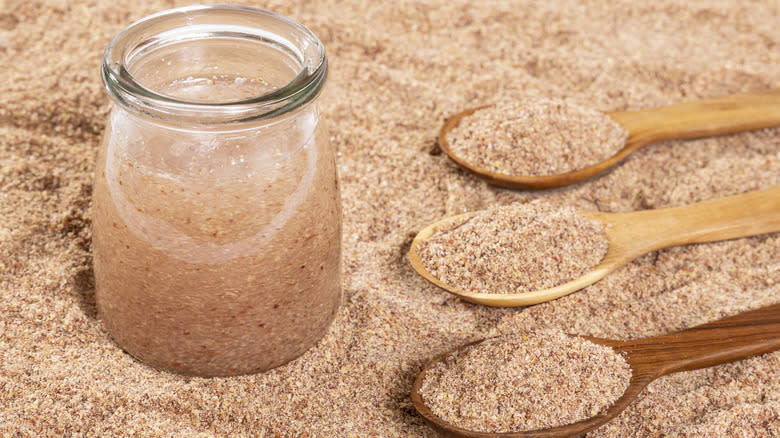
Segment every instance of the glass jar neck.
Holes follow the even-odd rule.
[[[273,13],[256,9],[231,6],[194,6],[165,11],[132,24],[113,39],[105,51],[102,67],[103,84],[114,101],[132,113],[166,121],[195,126],[245,123],[278,117],[315,100],[324,85],[327,74],[327,59],[323,45],[312,32],[297,22]]]

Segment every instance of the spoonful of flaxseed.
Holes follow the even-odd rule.
[[[775,88],[638,111],[601,112],[559,99],[529,98],[522,100],[504,100],[491,105],[469,109],[450,117],[440,130],[439,145],[459,165],[495,185],[518,189],[539,189],[563,186],[588,179],[619,163],[635,150],[652,143],[674,139],[686,139],[728,134],[780,125],[780,89]]]
[[[618,268],[647,253],[664,248],[694,243],[712,242],[780,231],[780,186],[679,207],[620,213],[611,213],[579,211],[571,207],[559,207],[540,201],[512,204],[445,218],[421,230],[412,242],[409,254],[411,264],[420,275],[440,287],[459,296],[466,301],[493,306],[524,306],[556,299],[595,283]]]
[[[780,349],[780,303],[671,334],[625,341],[573,336],[551,331],[494,338],[465,346],[444,354],[427,365],[414,382],[411,395],[414,406],[430,425],[446,436],[467,437],[566,437],[586,433],[609,421],[630,405],[650,382],[659,377],[676,372],[698,369],[739,360]]]

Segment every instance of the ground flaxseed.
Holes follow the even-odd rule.
[[[478,110],[462,119],[447,135],[452,151],[471,165],[494,172],[509,175],[541,176],[559,174],[581,169],[605,160],[614,155],[625,146],[628,135],[624,128],[604,113],[560,99],[529,97],[506,99]]]
[[[469,292],[504,294],[527,292],[555,287],[581,276],[596,266],[602,260],[608,249],[608,241],[602,225],[598,222],[587,219],[571,207],[556,207],[541,201],[533,201],[525,204],[519,203],[496,207],[477,212],[438,230],[420,245],[419,252],[424,267],[438,279],[447,284]]]
[[[331,65],[321,111],[337,149],[344,216],[344,304],[324,339],[301,357],[266,374],[216,379],[190,378],[158,371],[132,359],[112,342],[96,317],[91,265],[90,207],[95,153],[104,124],[108,99],[103,93],[98,72],[101,54],[111,37],[134,20],[169,7],[189,4],[182,0],[88,0],[70,3],[47,0],[7,0],[0,9],[0,254],[0,436],[291,437],[435,437],[408,400],[413,380],[426,362],[455,346],[493,335],[556,329],[575,334],[625,339],[669,333],[780,301],[780,233],[662,250],[640,258],[576,294],[524,309],[498,309],[464,303],[421,278],[404,257],[417,231],[442,217],[543,196],[550,204],[602,211],[624,211],[680,205],[780,185],[780,131],[776,128],[716,138],[665,142],[642,148],[604,176],[566,189],[533,193],[496,189],[457,169],[445,155],[430,155],[438,130],[447,116],[497,97],[555,96],[607,111],[645,108],[779,85],[780,4],[771,0],[632,1],[506,0],[479,2],[460,0],[263,2],[262,7],[290,16],[310,27],[326,44]],[[652,383],[626,411],[589,437],[717,436],[780,437],[780,351],[740,362],[664,377]],[[256,1],[238,0],[232,3],[258,6]]]
[[[599,345],[584,339],[550,331],[494,338],[452,353],[427,371],[420,389],[420,395],[433,414],[453,425],[470,431],[487,432],[520,432],[566,425],[595,416],[610,406],[625,392],[631,377],[631,370],[624,358],[609,347]]]

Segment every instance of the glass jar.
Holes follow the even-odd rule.
[[[136,22],[115,37],[106,50],[101,71],[105,86],[114,103],[98,155],[94,188],[93,243],[98,313],[111,336],[126,352],[156,367],[190,375],[215,376],[244,374],[267,370],[299,356],[323,336],[341,304],[340,263],[341,211],[334,152],[324,128],[316,100],[328,74],[324,47],[312,32],[290,19],[265,11],[241,7],[199,6],[168,10]]]

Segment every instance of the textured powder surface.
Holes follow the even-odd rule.
[[[600,222],[588,220],[571,207],[556,207],[544,202],[535,201],[527,204],[516,203],[476,212],[461,221],[457,221],[437,230],[420,245],[419,252],[424,267],[437,278],[443,282],[469,292],[506,294],[527,292],[554,287],[579,277],[599,264],[608,250],[608,241]]]
[[[479,110],[463,118],[446,136],[453,152],[467,162],[477,167],[501,174],[534,176],[559,174],[581,169],[612,157],[625,146],[628,135],[624,128],[607,115],[602,112],[560,99],[531,97],[502,101]]]
[[[428,370],[421,386],[420,395],[433,414],[454,425],[470,431],[489,432],[513,432],[533,430],[570,424],[596,415],[611,405],[625,392],[632,374],[630,367],[623,357],[610,348],[558,332],[539,332],[491,339],[451,354]]]
[[[0,273],[0,436],[264,437],[269,436],[364,437],[435,437],[408,400],[412,382],[425,363],[451,348],[488,336],[556,329],[574,334],[627,339],[671,332],[780,301],[780,233],[665,250],[646,255],[578,293],[531,308],[497,309],[467,304],[416,275],[405,255],[418,230],[443,217],[541,197],[550,204],[587,210],[622,211],[673,206],[780,185],[780,130],[774,128],[715,138],[665,142],[643,148],[605,176],[576,186],[546,192],[516,192],[493,188],[459,169],[435,147],[438,130],[447,116],[502,96],[519,98],[530,95],[564,98],[604,111],[638,109],[780,85],[780,4],[773,0],[632,1],[573,2],[429,0],[394,2],[343,0],[237,2],[273,10],[304,22],[325,42],[330,60],[329,82],[321,100],[330,135],[337,148],[344,214],[344,302],[326,337],[301,357],[266,374],[216,379],[190,378],[154,370],[132,359],[111,341],[95,311],[90,231],[94,157],[109,106],[97,73],[101,55],[111,37],[135,19],[186,2],[155,0],[88,0],[68,3],[50,0],[5,1],[0,9]],[[597,437],[698,436],[780,436],[780,352],[731,364],[664,377],[650,385],[633,405],[613,421],[589,435]]]

